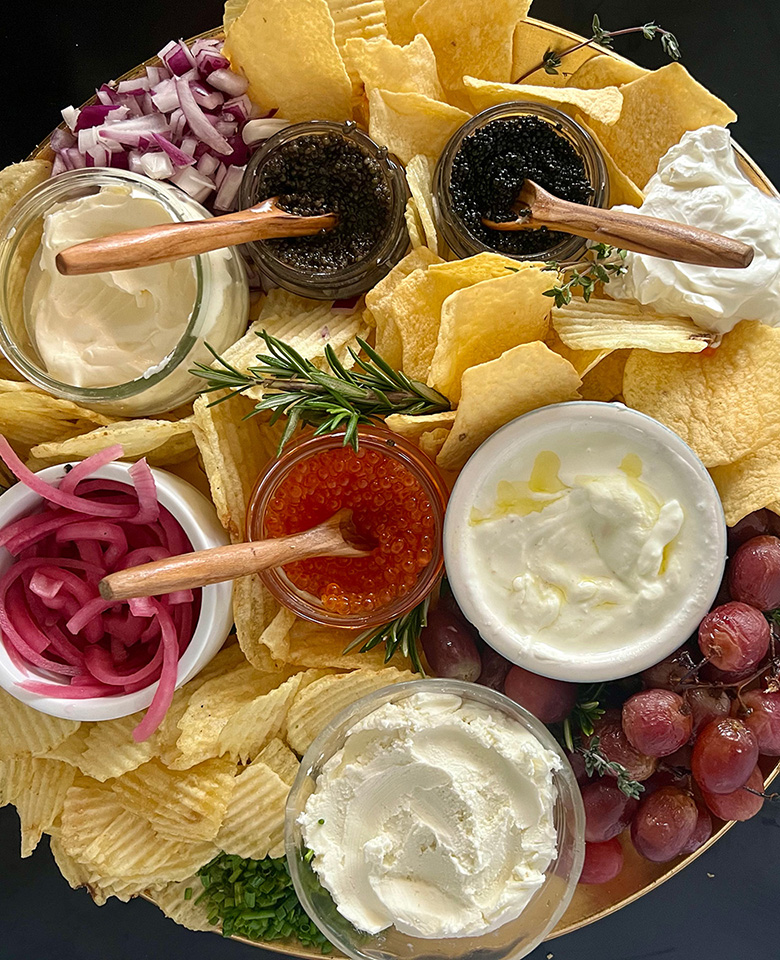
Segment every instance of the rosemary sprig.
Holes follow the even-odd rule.
[[[603,693],[605,684],[601,683],[581,687],[578,696],[577,701],[571,713],[563,722],[563,735],[565,744],[571,752],[575,751],[577,738],[581,735],[588,737],[592,736],[594,732],[594,722],[604,715],[605,709],[601,706],[600,699]]]
[[[258,386],[265,393],[249,416],[271,410],[271,424],[286,416],[287,421],[279,446],[280,451],[301,423],[316,426],[315,436],[346,428],[344,445],[358,446],[357,429],[359,424],[374,422],[393,413],[427,414],[450,410],[450,402],[439,392],[393,368],[364,340],[357,338],[361,352],[348,348],[355,365],[350,371],[345,368],[330,344],[325,347],[325,356],[330,372],[321,370],[292,347],[262,330],[257,335],[264,341],[269,353],[257,355],[258,364],[243,374],[208,347],[218,363],[215,367],[197,363],[191,372],[207,381],[206,392],[228,389],[230,393],[213,402],[218,403]]]
[[[597,243],[590,246],[588,253],[594,254],[575,264],[561,267],[559,264],[551,263],[547,269],[563,272],[569,279],[544,292],[545,296],[554,298],[555,306],[559,308],[571,302],[574,292],[579,290],[584,300],[589,301],[598,282],[607,283],[615,276],[625,273],[627,268],[625,262],[628,251],[603,243]]]
[[[428,596],[408,613],[382,626],[378,630],[370,629],[362,632],[344,649],[345,654],[359,646],[359,652],[364,653],[383,643],[385,644],[385,663],[389,661],[398,649],[409,658],[415,671],[425,676],[425,672],[421,662],[418,643],[421,631],[426,625],[430,596]]]
[[[562,51],[547,50],[541,62],[529,70],[514,82],[521,83],[542,68],[548,74],[553,75],[558,74],[564,58],[569,55],[594,43],[611,49],[615,37],[641,32],[645,39],[652,40],[659,36],[664,51],[669,58],[676,61],[681,59],[679,44],[675,36],[654,22],[615,31],[605,30],[601,25],[598,15],[594,14],[592,22],[592,36]]]
[[[627,769],[617,762],[608,760],[601,750],[598,736],[592,736],[587,746],[582,743],[577,744],[577,749],[584,758],[586,773],[590,776],[596,775],[601,776],[612,774],[616,777],[617,786],[629,798],[638,799],[644,788],[642,784],[632,779]]]

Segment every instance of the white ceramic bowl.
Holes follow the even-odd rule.
[[[21,701],[46,714],[79,721],[99,721],[130,715],[150,705],[158,682],[134,693],[83,700],[46,697],[28,692],[18,684],[31,679],[56,682],[49,673],[31,668],[20,668],[12,661],[4,644],[0,641],[0,686]],[[152,468],[159,501],[180,523],[195,550],[224,545],[229,541],[211,502],[190,484],[169,472]],[[191,641],[179,661],[176,688],[193,677],[212,659],[222,646],[232,626],[232,581],[202,587],[201,608]],[[0,529],[33,511],[41,502],[41,498],[20,482],[0,496]],[[97,470],[92,476],[129,483],[127,462],[113,462]],[[49,482],[65,476],[64,464],[41,470],[38,475]],[[13,563],[13,558],[6,549],[0,547],[0,573],[4,573]]]
[[[573,682],[602,682],[638,673],[668,656],[694,632],[714,601],[722,580],[726,556],[726,529],[720,498],[705,467],[687,444],[661,423],[621,404],[579,401],[543,407],[513,421],[497,431],[472,455],[456,482],[445,514],[444,551],[448,579],[460,608],[485,641],[512,662],[538,674]],[[612,446],[641,454],[646,464],[662,465],[668,498],[676,496],[687,506],[688,537],[685,555],[688,559],[675,590],[674,613],[654,624],[637,616],[628,629],[615,628],[610,635],[608,626],[598,635],[599,645],[562,643],[558,646],[513,627],[489,599],[480,583],[484,566],[474,554],[470,536],[472,507],[478,502],[493,502],[498,479],[521,480],[528,478],[537,451],[550,448],[561,455],[562,469],[566,468],[566,443],[579,444],[588,433],[607,435]],[[583,473],[598,474],[600,465],[597,461]],[[515,476],[519,463],[522,473]]]

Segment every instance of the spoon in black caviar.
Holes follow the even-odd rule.
[[[62,251],[56,257],[57,270],[64,275],[82,275],[154,265],[204,253],[220,248],[258,240],[311,235],[333,228],[338,223],[338,214],[330,213],[313,216],[293,215],[279,206],[275,196],[242,211],[208,219],[164,224],[127,231],[77,244]]]
[[[554,196],[527,178],[512,208],[518,219],[502,222],[481,218],[485,226],[500,231],[514,231],[545,227],[659,258],[698,265],[725,268],[745,268],[753,261],[754,251],[748,244],[710,231],[675,222],[622,211],[610,210],[566,201]]]

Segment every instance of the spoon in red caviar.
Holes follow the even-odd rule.
[[[305,531],[290,536],[254,541],[187,553],[115,572],[102,579],[99,584],[100,595],[108,601],[166,594],[181,590],[192,589],[252,574],[268,568],[318,556],[343,557],[350,558],[367,556],[375,546],[364,539],[353,526],[351,509],[344,508],[322,523]]]
[[[526,179],[512,209],[519,215],[514,221],[498,222],[483,218],[483,225],[499,231],[514,231],[545,227],[651,256],[692,264],[724,268],[745,268],[753,261],[754,251],[748,244],[706,230],[675,222],[622,211],[610,210],[566,201],[554,196],[531,180]]]
[[[56,257],[57,270],[64,275],[84,275],[154,265],[204,253],[223,247],[260,240],[288,237],[312,235],[334,227],[339,219],[336,213],[329,213],[313,216],[294,215],[281,208],[275,196],[241,211],[207,219],[164,224],[132,230],[80,243],[62,250]]]

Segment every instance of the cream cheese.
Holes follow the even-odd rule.
[[[544,881],[545,871],[556,855],[554,772],[561,761],[518,722],[450,694],[416,694],[398,702],[383,705],[351,728],[344,746],[325,765],[299,819],[306,845],[315,853],[312,864],[323,886],[331,893],[340,913],[360,930],[374,934],[392,925],[407,935],[426,938],[464,937],[486,933],[519,916]]]
[[[688,132],[660,159],[657,172],[645,187],[645,198],[639,213],[707,229],[748,243],[754,250],[753,264],[744,269],[719,269],[681,263],[629,252],[626,273],[610,281],[609,294],[617,299],[633,299],[662,313],[687,316],[704,329],[722,334],[730,330],[741,320],[756,320],[774,326],[780,324],[780,202],[751,183],[739,167],[729,132],[723,127],[709,126]],[[618,207],[634,214],[635,207]]]

